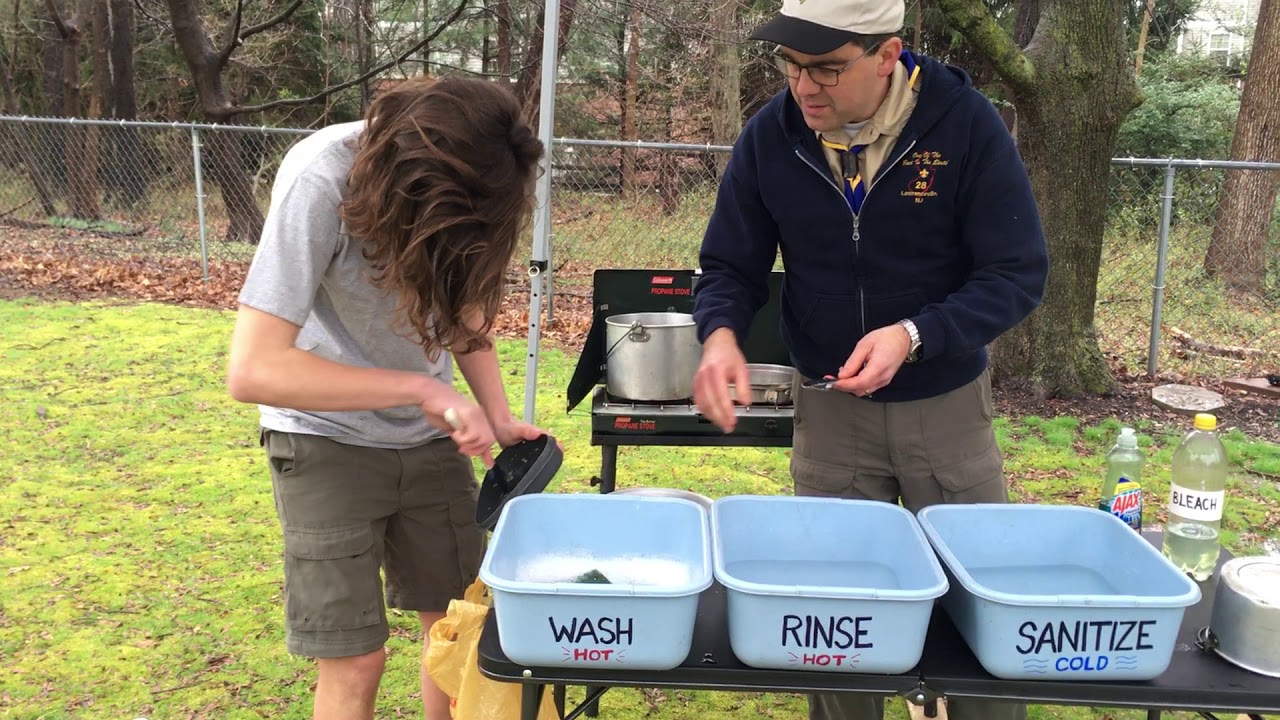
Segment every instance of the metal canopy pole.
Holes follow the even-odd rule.
[[[529,268],[530,303],[523,421],[532,423],[534,419],[542,305],[543,272],[547,270],[550,254],[552,173],[551,169],[558,48],[559,0],[546,0],[544,12],[541,85],[538,134],[544,149],[539,180],[536,190],[536,204],[532,256]]]

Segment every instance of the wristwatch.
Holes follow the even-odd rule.
[[[916,325],[909,319],[905,319],[898,322],[907,330],[910,340],[910,347],[905,362],[910,363],[919,359],[922,345],[921,339]]]

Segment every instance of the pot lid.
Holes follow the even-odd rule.
[[[1265,606],[1280,606],[1280,558],[1260,557],[1240,557],[1229,560],[1222,567],[1220,581],[1225,583],[1237,594]]]

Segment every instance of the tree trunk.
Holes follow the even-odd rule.
[[[710,79],[712,143],[719,145],[732,145],[742,130],[741,93],[737,30],[740,7],[740,0],[714,0],[711,9],[712,37]],[[728,153],[719,153],[714,156],[717,178],[722,177],[729,158]]]
[[[1039,6],[1040,0],[1018,0],[1015,16],[1014,27],[1014,42],[1020,48],[1024,48],[1030,43],[1039,22],[1040,11]],[[1011,134],[1016,139],[1018,135],[1017,110],[1016,105],[1008,105],[1000,109],[1000,114]],[[1009,93],[1009,87],[1002,85],[1004,92]]]
[[[98,201],[96,179],[93,174],[97,168],[90,165],[91,159],[89,152],[90,137],[89,128],[82,125],[69,125],[66,134],[66,160],[70,202],[69,212],[72,217],[85,220],[99,220],[101,215]],[[63,43],[62,53],[63,115],[69,118],[82,117],[80,92],[79,57],[83,22],[90,17],[92,10],[91,0],[84,0],[71,16],[63,20],[53,0],[48,0],[48,6]]]
[[[113,87],[111,47],[111,24],[109,0],[87,0],[92,5],[91,24],[91,56],[93,65],[92,90],[95,97],[91,99],[91,107],[96,100],[98,107],[98,115],[92,115],[91,109],[91,117],[101,118],[113,116]]]
[[[92,76],[88,117],[92,119],[103,119],[110,101],[110,65],[108,57],[109,17],[107,0],[84,0],[90,15],[91,39]],[[84,172],[93,183],[93,198],[97,203],[101,162],[101,140],[104,128],[89,125],[86,129],[84,156]]]
[[[44,105],[36,110],[40,113],[55,116],[63,112],[65,105],[62,69],[63,65],[63,51],[60,34],[55,30],[50,34],[40,33],[39,38],[43,43],[44,47],[42,73],[43,94],[45,101]]]
[[[262,213],[253,195],[248,175],[243,165],[236,136],[228,132],[207,132],[202,134],[202,166],[208,170],[210,178],[220,189],[229,220],[224,240],[228,242],[242,241],[257,244],[263,225]],[[175,39],[192,76],[205,118],[214,123],[229,123],[234,117],[234,109],[222,78],[223,60],[203,28],[194,0],[167,0]]]
[[[1155,0],[1146,0],[1140,24],[1140,30],[1136,54],[1135,67],[1135,76],[1140,77],[1141,75],[1144,57],[1146,49],[1148,33],[1154,10]]]
[[[365,75],[372,65],[372,47],[374,40],[371,22],[372,12],[370,8],[371,0],[357,0],[354,14],[357,58],[356,62],[358,75]],[[369,81],[365,80],[360,83],[361,110],[362,116],[366,113],[371,101]]]
[[[640,41],[642,26],[642,11],[638,6],[632,6],[629,11],[628,21],[624,33],[627,43],[622,111],[622,132],[624,141],[634,142],[639,139],[637,126]],[[624,195],[633,197],[637,189],[636,181],[637,149],[633,147],[624,147],[622,151],[621,184]]]
[[[240,241],[256,245],[260,238],[264,221],[262,213],[254,196],[249,176],[242,161],[239,143],[239,134],[231,132],[205,132],[201,134],[202,150],[202,164],[209,174],[209,178],[219,187],[228,215],[228,225],[224,239],[227,243]],[[229,121],[211,116],[210,120],[216,123]]]
[[[1251,293],[1265,292],[1268,235],[1280,185],[1280,170],[1239,170],[1227,171],[1221,192],[1216,221],[1204,266],[1210,276],[1218,278],[1233,290]],[[1230,155],[1232,160],[1280,161],[1280,0],[1262,0]]]
[[[132,0],[110,0],[111,20],[111,46],[110,51],[112,74],[112,117],[124,120],[137,119],[137,108],[134,63],[134,20]],[[115,140],[112,167],[115,179],[113,183],[116,198],[126,207],[133,207],[145,197],[147,185],[146,161],[136,128],[122,126],[113,136]]]
[[[52,116],[61,115],[64,111],[64,89],[62,81],[63,45],[59,32],[41,23],[35,33],[43,49],[41,68],[41,84],[43,92],[38,97],[44,101],[30,108],[34,113]],[[57,199],[65,201],[69,191],[69,184],[67,178],[65,142],[66,138],[65,128],[51,125],[37,125],[28,130],[40,155],[41,175],[48,180],[48,187]]]
[[[510,85],[512,78],[511,62],[512,58],[511,6],[510,0],[496,0],[497,50],[497,71],[503,83]]]
[[[542,47],[545,30],[543,26],[545,15],[540,15],[525,50],[525,55],[517,86],[517,95],[521,100],[526,117],[530,123],[536,127],[538,120],[541,85],[542,61]],[[573,21],[577,0],[561,0],[558,28],[557,63],[565,55],[567,37]]]
[[[42,213],[46,216],[53,216],[57,214],[49,184],[44,174],[40,158],[31,150],[35,146],[31,141],[34,134],[25,124],[0,123],[0,157],[4,158],[5,163],[14,166],[25,166]],[[0,59],[3,63],[0,67],[0,111],[7,115],[21,115],[21,107],[12,84],[12,59],[6,52]],[[0,207],[0,212],[8,210]]]
[[[914,51],[923,53],[924,51],[922,36],[923,16],[923,10],[924,0],[916,0],[915,7],[914,22],[912,40]]]
[[[111,30],[110,60],[112,71],[112,117],[119,119],[133,120],[137,118],[137,108],[134,65],[134,26],[133,3],[129,0],[110,0]]]
[[[492,57],[493,53],[491,24],[492,18],[492,0],[484,0],[483,4],[485,12],[483,18],[483,37],[481,51],[481,74],[487,76],[491,73]]]
[[[1017,146],[1028,169],[1048,245],[1051,270],[1043,302],[1035,312],[994,344],[992,365],[995,378],[1029,385],[1043,395],[1068,396],[1109,391],[1114,381],[1099,348],[1095,324],[1096,289],[1102,250],[1111,156],[1120,124],[1140,99],[1128,58],[1122,5],[1111,0],[1043,0],[1035,35],[1024,51],[996,24],[980,0],[939,0],[949,20],[989,58],[1013,90],[1020,129]]]
[[[667,142],[675,142],[675,131],[674,112],[677,102],[678,88],[679,84],[676,75],[676,58],[681,46],[681,40],[674,28],[668,27],[663,44],[665,89],[662,93],[663,103],[663,140]],[[673,215],[678,211],[681,199],[680,170],[676,153],[669,151],[660,151],[658,164],[659,172],[658,180],[662,211],[666,215]]]

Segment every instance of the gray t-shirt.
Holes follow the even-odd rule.
[[[451,385],[453,377],[452,356],[441,351],[435,361],[429,360],[408,324],[398,323],[397,296],[377,289],[369,279],[371,268],[362,255],[360,241],[350,238],[339,214],[363,121],[331,126],[304,138],[285,155],[277,174],[261,240],[239,298],[240,303],[302,326],[295,346],[320,357],[348,365],[423,373]],[[388,448],[410,447],[446,435],[427,422],[418,406],[409,406],[380,410],[337,412],[313,412],[259,405],[262,426],[272,430],[325,436],[348,444]]]

